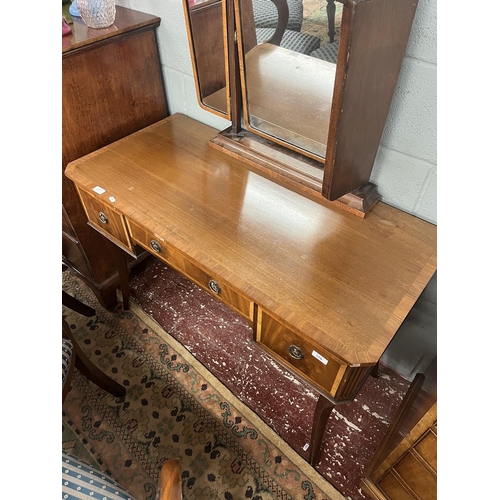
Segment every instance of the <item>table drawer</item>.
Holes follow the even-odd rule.
[[[86,213],[90,225],[125,251],[130,254],[135,255],[127,230],[124,216],[118,212],[111,206],[96,198],[92,195],[82,190],[78,189],[79,194]]]
[[[253,302],[241,295],[224,281],[202,269],[179,251],[172,246],[156,237],[141,227],[130,221],[128,221],[129,228],[132,240],[140,245],[179,272],[237,312],[248,320],[253,324]]]
[[[318,385],[330,394],[340,368],[341,364],[325,351],[316,347],[288,328],[259,308],[258,312],[256,341],[264,346],[280,359],[293,368],[306,378]]]

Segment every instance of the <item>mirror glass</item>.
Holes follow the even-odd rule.
[[[204,108],[230,120],[228,60],[226,7],[226,0],[184,0],[184,9],[194,75],[196,84],[199,103]]]
[[[260,135],[321,162],[325,159],[330,116],[336,71],[342,5],[329,0],[236,0],[236,18],[245,122],[248,129]],[[336,29],[331,39],[329,33],[329,21],[332,28],[336,23]]]

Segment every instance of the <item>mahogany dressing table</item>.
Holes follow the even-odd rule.
[[[352,401],[436,270],[436,226],[379,201],[364,218],[266,178],[260,170],[209,145],[218,131],[181,114],[175,114],[70,163],[64,173],[76,186],[90,226],[134,258],[143,248],[181,273],[244,317],[253,328],[254,340],[271,355],[317,388],[321,394],[315,414],[310,446],[310,463],[317,463],[324,429],[333,405]]]

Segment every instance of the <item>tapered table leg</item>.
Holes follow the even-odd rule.
[[[319,460],[324,431],[329,417],[333,408],[334,404],[333,402],[321,395],[317,403],[313,420],[313,425],[310,443],[310,448],[309,463],[313,466],[317,465]]]
[[[123,306],[123,310],[129,310],[130,306],[130,302],[129,271],[127,261],[126,253],[117,246],[111,243],[109,243],[115,258],[119,276],[121,292],[122,292]]]
[[[377,378],[379,377],[379,372],[380,362],[377,362],[373,367],[373,368],[370,373],[370,374],[372,377]]]

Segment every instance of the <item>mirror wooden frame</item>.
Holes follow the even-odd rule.
[[[370,178],[408,42],[418,0],[339,0],[343,5],[341,30],[325,157],[323,162],[292,145],[249,129],[246,119],[246,128],[242,126],[245,94],[244,89],[245,70],[242,43],[245,32],[241,22],[241,10],[251,8],[251,0],[217,0],[226,5],[224,23],[227,30],[227,77],[230,99],[227,116],[231,121],[231,126],[217,135],[209,144],[237,158],[270,178],[323,204],[337,206],[363,217],[381,199],[376,186],[370,182]],[[192,51],[194,73],[199,75],[198,63]],[[191,25],[187,16],[188,38],[192,41]]]
[[[203,0],[199,2],[194,1],[192,6],[188,0],[184,0],[183,4],[185,20],[187,28],[189,46],[198,103],[204,109],[221,117],[231,120],[231,114],[229,88],[229,75],[228,32],[227,25],[226,0]],[[219,36],[201,37],[195,37],[193,34],[198,28],[207,28],[211,31],[219,31]],[[216,60],[213,56],[222,51],[223,59]]]

